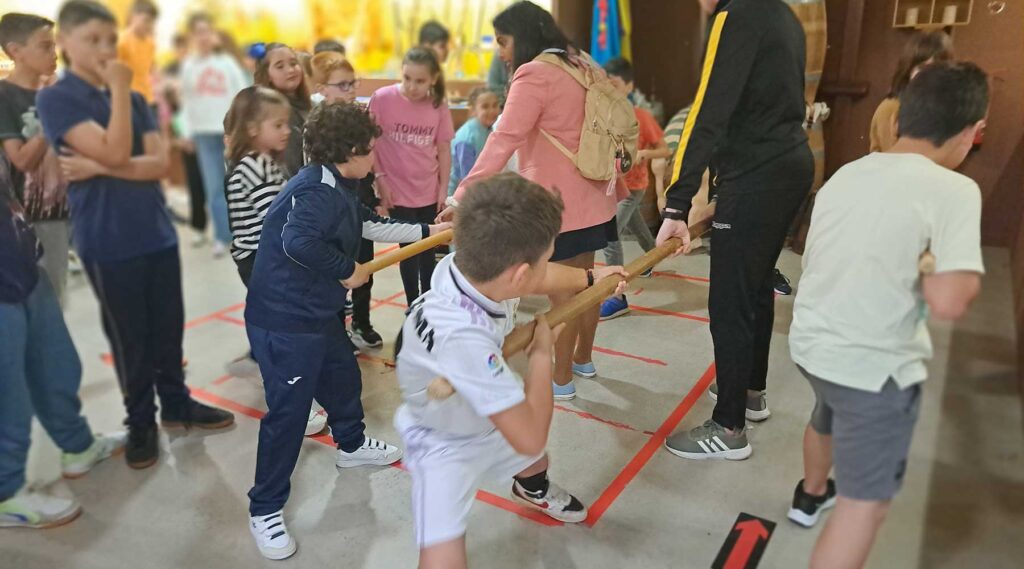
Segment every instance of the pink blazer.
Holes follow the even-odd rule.
[[[606,223],[615,216],[617,202],[626,195],[625,185],[619,181],[609,196],[607,182],[592,181],[582,177],[572,162],[559,151],[540,131],[545,130],[571,151],[577,151],[584,117],[585,89],[567,73],[553,65],[541,62],[531,62],[520,66],[514,75],[503,114],[495,130],[489,137],[470,174],[461,182],[454,195],[457,200],[463,197],[468,187],[480,180],[501,172],[512,155],[518,150],[518,166],[521,175],[551,191],[560,193],[565,204],[561,232],[567,232]]]

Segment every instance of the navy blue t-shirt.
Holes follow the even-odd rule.
[[[41,255],[41,249],[35,235],[27,223],[22,207],[14,197],[6,191],[0,190],[0,303],[21,303],[28,297],[38,282],[37,261]]]
[[[71,216],[73,242],[82,261],[88,263],[116,262],[167,249],[177,245],[177,239],[158,181],[133,181],[103,176],[69,184],[68,194]],[[111,111],[111,99],[109,91],[97,88],[67,70],[57,83],[40,91],[37,97],[37,108],[46,138],[59,152],[68,147],[62,137],[80,123],[94,121],[105,128],[109,122]],[[131,98],[132,120],[132,157],[144,154],[143,135],[157,130],[153,116],[141,95],[133,92]]]

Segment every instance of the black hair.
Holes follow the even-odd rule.
[[[318,54],[324,52],[336,52],[345,55],[346,51],[344,45],[340,42],[334,39],[324,39],[317,42],[314,47],[313,54]]]
[[[64,31],[70,30],[94,20],[98,20],[105,23],[116,24],[116,19],[112,12],[105,6],[93,0],[70,0],[62,5],[58,15],[58,26]]]
[[[435,44],[441,42],[448,42],[450,39],[450,31],[437,21],[432,20],[423,24],[419,31],[419,45],[422,46]]]
[[[915,32],[904,46],[897,68],[893,76],[888,97],[893,98],[898,97],[909,82],[914,70],[929,60],[940,62],[950,61],[953,56],[952,40],[948,34],[940,30],[929,32]]]
[[[901,94],[898,118],[898,136],[926,140],[938,147],[944,144],[950,139],[981,120],[986,116],[989,100],[989,87],[986,73],[978,66],[969,62],[946,62],[927,65],[911,80]]]
[[[621,78],[626,83],[634,82],[634,75],[633,68],[630,62],[624,58],[620,57],[616,57],[609,60],[604,64],[603,68],[608,75]]]
[[[510,75],[514,73],[520,66],[531,61],[547,49],[554,49],[568,52],[571,43],[558,26],[550,13],[530,1],[520,1],[511,5],[496,16],[492,23],[497,34],[504,35],[511,35],[514,39],[513,60],[511,64]],[[567,59],[567,54],[559,52],[559,56]]]
[[[514,173],[502,173],[476,183],[470,188],[459,207],[454,220],[456,245],[455,262],[461,272],[474,281],[482,283],[495,279],[509,268],[525,263],[532,265],[549,260],[543,256],[553,243],[561,228],[564,205],[560,196]]]
[[[156,4],[150,0],[135,0],[130,11],[134,14],[139,14],[148,15],[155,19],[159,17],[159,10]]]
[[[323,103],[316,106],[308,116],[303,137],[304,150],[308,157],[308,163],[331,164],[341,164],[346,162],[353,156],[364,156],[370,153],[373,140],[379,137],[383,132],[366,109],[359,105],[338,101],[331,103]]]
[[[7,50],[7,44],[12,43],[25,44],[36,31],[43,28],[53,27],[54,22],[44,17],[29,14],[17,13],[7,13],[0,18],[0,48],[10,56]]]
[[[421,47],[414,47],[407,53],[403,59],[403,65],[408,64],[415,64],[427,66],[430,73],[436,77],[436,81],[432,89],[432,101],[434,108],[439,108],[444,101],[446,96],[446,88],[444,74],[436,55],[432,50]]]

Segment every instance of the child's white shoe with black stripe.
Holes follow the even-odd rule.
[[[263,516],[250,516],[249,527],[260,552],[265,558],[273,560],[282,560],[291,556],[297,551],[297,543],[289,534],[283,518],[283,511],[280,510],[274,513]]]

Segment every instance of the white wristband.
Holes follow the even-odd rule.
[[[449,207],[456,208],[460,207],[459,206],[459,202],[453,197],[455,196],[449,196],[445,201],[445,205]]]

